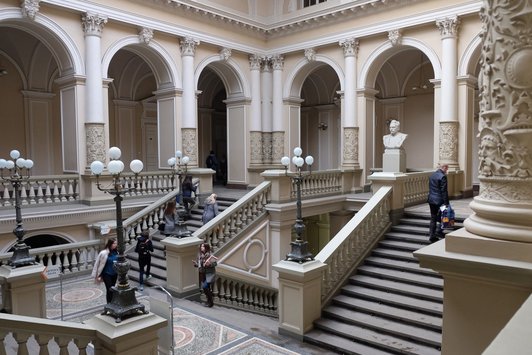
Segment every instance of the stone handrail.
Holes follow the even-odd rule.
[[[316,256],[315,259],[327,265],[323,275],[322,284],[322,304],[326,304],[334,294],[338,288],[342,286],[344,282],[386,231],[391,226],[391,222],[389,214],[390,210],[390,201],[392,190],[392,186],[384,186],[379,189],[371,198]]]
[[[21,187],[20,191],[21,199],[21,204],[26,205],[65,202],[79,200],[79,175],[52,175],[50,176],[35,176],[21,182]],[[0,206],[14,206],[15,200],[13,193],[13,188],[11,183],[6,181],[0,181]]]
[[[302,198],[309,196],[316,197],[323,195],[337,193],[341,193],[343,188],[342,183],[342,172],[338,170],[328,170],[326,171],[321,171],[313,172],[310,174],[304,175],[301,181],[301,194]],[[292,181],[291,192],[290,194],[292,199],[296,199],[296,185],[295,181]],[[288,176],[292,175],[289,171]]]
[[[213,219],[192,234],[210,244],[214,251],[218,250],[225,244],[236,236],[243,229],[266,212],[265,206],[269,201],[269,196],[271,188],[271,183],[268,181],[263,182]]]
[[[273,288],[253,284],[247,281],[239,280],[227,277],[219,272],[218,273],[213,288],[214,299],[216,303],[228,307],[241,309],[255,313],[277,317],[278,315],[278,290]]]
[[[406,174],[407,178],[404,182],[404,195],[403,199],[405,208],[406,207],[414,205],[421,203],[426,202],[428,193],[429,185],[429,178],[432,173],[431,170],[427,172],[420,172],[408,173]]]
[[[61,266],[61,271],[65,274],[73,274],[84,271],[91,270],[101,246],[101,240],[90,240],[86,241],[59,245],[47,247],[30,249],[30,255],[35,257],[36,262],[44,266],[57,265]],[[0,254],[0,265],[6,265],[8,260],[12,257],[12,252],[8,253]]]
[[[44,319],[24,316],[0,313],[0,322],[2,325],[0,329],[0,354],[9,354],[13,353],[22,354],[46,354],[50,353],[65,354],[73,353],[86,354],[88,345],[91,343],[95,350],[95,355],[101,353],[101,349],[100,342],[98,338],[98,331],[90,326],[78,323]]]

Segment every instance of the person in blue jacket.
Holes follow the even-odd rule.
[[[447,177],[448,165],[446,164],[440,164],[439,168],[429,177],[429,192],[427,201],[429,205],[431,215],[429,229],[429,240],[431,243],[435,242],[444,237],[443,232],[437,226],[440,208],[443,205],[449,205]]]

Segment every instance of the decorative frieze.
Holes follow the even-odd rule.
[[[40,6],[39,5],[39,1],[41,0],[23,0],[21,4],[21,10],[23,17],[30,18],[28,19],[34,20],[36,15],[39,11]]]
[[[196,47],[200,44],[200,41],[191,37],[188,36],[181,39],[180,43],[180,47],[181,55],[184,56],[194,56]]]
[[[262,132],[257,131],[254,131],[250,132],[250,163],[253,164],[261,164],[263,160],[262,155],[263,154],[263,150],[262,145],[263,145],[262,138]]]
[[[139,42],[144,44],[148,45],[153,38],[154,33],[153,30],[154,29],[143,27],[139,32]]]
[[[198,152],[197,132],[195,128],[181,128],[182,136],[182,145],[183,155],[190,158],[189,166],[198,166],[198,161],[197,150]]]
[[[88,12],[82,15],[82,25],[83,31],[86,36],[88,35],[101,36],[104,26],[107,22],[107,17],[102,16],[98,14]]]
[[[358,155],[359,133],[359,127],[344,127],[344,138],[343,157],[344,163],[348,165],[357,164],[359,159]]]
[[[85,123],[86,145],[86,165],[89,166],[93,161],[98,160],[104,162],[106,161],[105,136],[105,127],[103,123]]]
[[[272,162],[272,133],[270,132],[262,132],[262,153],[263,163],[266,164],[271,164]]]
[[[441,36],[443,37],[456,36],[459,28],[460,22],[459,18],[456,16],[453,17],[441,19],[436,20],[436,25],[440,31]]]
[[[439,137],[439,162],[449,164],[451,168],[458,166],[458,131],[459,123],[456,121],[446,121],[440,122]]]
[[[348,38],[339,41],[339,45],[343,48],[344,52],[344,56],[355,56],[355,58],[358,54],[359,48],[359,43],[358,39],[352,38]]]
[[[281,159],[285,154],[284,149],[284,138],[285,132],[283,131],[275,131],[277,132],[272,132],[272,163],[280,163]]]

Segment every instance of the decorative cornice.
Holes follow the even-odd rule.
[[[144,27],[139,31],[139,42],[148,45],[153,38],[154,33],[153,29]]]
[[[34,20],[36,15],[39,10],[39,0],[23,0],[21,4],[21,9],[23,17],[26,17],[32,20]]]

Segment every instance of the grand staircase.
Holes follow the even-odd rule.
[[[165,250],[164,245],[160,242],[167,237],[157,232],[152,235],[152,240],[154,251],[152,254],[151,265],[151,278],[147,280],[145,278],[144,284],[148,286],[161,286],[166,287],[166,265]],[[188,230],[189,230],[193,233],[203,225],[201,219],[203,211],[203,206],[201,203],[191,210],[191,218],[186,221]],[[139,280],[138,254],[134,250],[135,245],[133,245],[127,254],[127,257],[130,263],[130,269],[128,275],[129,279],[138,282]],[[219,212],[221,212],[233,204],[236,200],[235,198],[220,196],[218,196],[217,200],[219,208]]]
[[[348,282],[323,310],[322,317],[314,322],[314,329],[304,336],[305,341],[327,348],[342,354],[420,354],[425,355],[440,354],[443,305],[443,281],[440,275],[432,270],[421,268],[412,252],[429,244],[428,235],[429,218],[413,214],[405,214],[398,225],[393,226],[383,239],[351,277]],[[454,228],[460,228],[463,221],[458,221]]]

